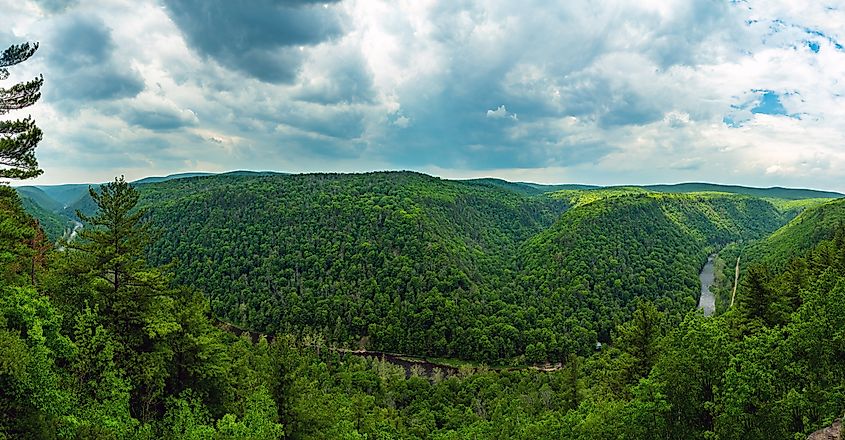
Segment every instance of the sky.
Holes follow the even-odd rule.
[[[121,0],[107,1],[1,0],[0,46],[36,40],[41,46],[33,58],[13,68],[3,87],[44,74],[43,97],[36,105],[5,117],[33,116],[45,133],[36,153],[45,174],[26,183],[102,182],[121,174],[130,179],[188,171],[269,170],[288,172],[347,172],[410,169],[448,178],[492,177],[546,183],[638,184],[698,181],[759,186],[789,186],[845,191],[845,2],[674,0],[645,1],[455,0],[345,0],[333,1]]]

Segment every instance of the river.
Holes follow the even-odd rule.
[[[701,271],[699,276],[701,284],[701,293],[698,307],[704,311],[705,316],[711,316],[715,311],[715,295],[710,290],[710,288],[714,282],[715,276],[714,265],[716,254],[714,254],[709,256],[707,261]]]

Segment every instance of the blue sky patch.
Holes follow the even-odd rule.
[[[816,36],[821,37],[829,41],[836,49],[840,51],[845,50],[845,47],[832,37],[827,35],[820,31],[814,29],[808,28],[803,29],[807,34]]]
[[[732,116],[728,115],[727,115],[723,117],[723,123],[728,126],[734,128],[740,127],[742,125],[741,122],[736,121]]]
[[[769,90],[764,91],[760,101],[757,105],[750,110],[752,114],[784,115],[787,115],[786,110],[782,104],[780,97],[776,92]]]
[[[783,116],[795,119],[801,119],[801,114],[797,113],[788,113],[782,102],[782,96],[790,96],[798,94],[797,92],[791,92],[779,93],[773,90],[765,89],[753,89],[740,96],[734,96],[739,102],[730,105],[730,111],[722,117],[722,122],[726,125],[732,128],[737,128],[742,126],[753,118],[755,114],[759,114]]]
[[[811,51],[812,50],[814,53],[818,53],[820,49],[820,46],[818,42],[813,41],[809,41],[808,40],[807,45]]]

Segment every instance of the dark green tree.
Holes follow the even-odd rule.
[[[636,359],[632,376],[636,379],[647,376],[659,355],[658,343],[664,332],[665,315],[660,312],[650,301],[639,300],[630,320],[618,328],[617,343],[622,349]]]
[[[87,225],[69,248],[79,251],[82,257],[79,261],[82,275],[90,280],[93,294],[91,301],[97,308],[104,327],[115,335],[119,344],[115,354],[118,367],[126,371],[135,389],[132,395],[132,416],[145,420],[153,415],[151,411],[162,396],[168,375],[166,359],[173,355],[169,338],[181,328],[175,320],[174,292],[169,287],[169,279],[163,272],[147,265],[143,253],[149,241],[148,227],[143,220],[145,211],[136,209],[139,193],[121,177],[101,186],[99,191],[89,190],[99,209],[93,216],[76,213]]]
[[[139,197],[138,193],[121,176],[114,181],[101,187],[99,192],[89,188],[90,195],[99,208],[96,214],[89,216],[77,210],[77,216],[90,226],[80,233],[81,240],[71,246],[90,255],[94,258],[93,266],[96,276],[108,284],[107,290],[115,294],[125,287],[136,287],[148,284],[140,278],[147,266],[143,256],[144,247],[149,243],[148,225],[143,222],[145,210],[135,210]]]
[[[747,329],[755,329],[760,325],[772,326],[781,322],[778,310],[779,295],[769,285],[773,276],[766,266],[751,265],[740,284],[739,310]]]
[[[0,178],[25,179],[36,177],[43,172],[39,167],[34,153],[37,145],[42,138],[42,133],[30,116],[24,119],[0,121],[0,167]],[[16,84],[8,89],[0,87],[0,115],[4,115],[10,111],[22,109],[33,105],[41,96],[40,89],[43,83],[43,77],[39,76],[32,80]],[[9,73],[7,68],[18,64],[29,59],[38,48],[38,44],[25,43],[18,45],[12,45],[0,55],[0,80],[8,79]]]

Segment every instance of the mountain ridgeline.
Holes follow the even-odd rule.
[[[540,186],[499,181],[449,181],[415,173],[403,173],[195,176],[130,185],[121,179],[98,187],[93,213],[83,213],[84,228],[69,242],[53,248],[41,231],[49,217],[68,206],[47,195],[0,189],[0,438],[271,439],[377,438],[488,439],[768,439],[801,438],[831,424],[845,412],[845,202],[809,194],[810,200],[718,192],[666,193],[639,187],[589,188]],[[717,314],[708,317],[695,309],[701,265],[716,251]],[[344,351],[344,347],[458,358],[433,360],[450,368],[399,367],[388,359],[409,363],[408,357]],[[276,336],[272,339],[241,334],[219,320]],[[734,259],[742,253],[738,286],[733,285]],[[734,306],[724,306],[732,287],[736,287]]]
[[[148,250],[151,261],[158,264],[176,262],[176,280],[207,293],[216,316],[246,328],[265,333],[315,333],[338,345],[420,355],[460,358],[491,363],[561,361],[571,353],[589,354],[598,342],[609,342],[614,328],[629,318],[638,297],[653,301],[661,311],[677,319],[697,305],[698,271],[710,252],[732,241],[762,238],[790,220],[794,212],[782,212],[767,200],[736,193],[660,193],[641,188],[587,188],[580,186],[544,186],[491,180],[450,181],[408,171],[364,174],[230,175],[183,178],[137,185],[160,239]]]

